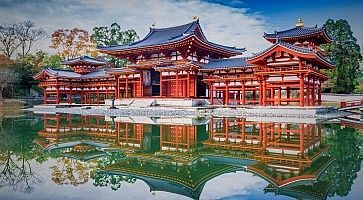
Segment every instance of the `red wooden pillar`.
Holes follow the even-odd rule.
[[[225,98],[225,104],[228,105],[229,103],[229,82],[225,82],[226,87],[225,88],[225,95],[226,93]]]
[[[279,87],[278,90],[278,104],[280,107],[281,103],[281,87]]]
[[[178,93],[179,83],[179,78],[178,71],[176,71],[175,74],[176,74],[176,78],[175,91],[175,97],[179,97],[179,91]]]
[[[263,82],[263,106],[266,106],[267,102],[267,87],[266,80],[264,77]]]
[[[214,104],[213,99],[214,101],[213,94],[214,93],[213,89],[214,91],[213,86],[213,82],[210,82],[209,87],[209,91],[210,95],[209,93],[210,99],[210,104],[213,105]]]
[[[192,96],[190,94],[190,73],[188,70],[187,74],[187,78],[186,87],[187,97],[188,97]],[[193,93],[194,95],[195,90]]]
[[[315,106],[316,98],[316,90],[315,86],[316,82],[315,83],[316,79],[314,76],[313,78],[312,93],[312,105]]]
[[[245,95],[245,82],[244,81],[240,82],[242,83],[242,105],[244,106],[246,104]],[[244,130],[244,127],[243,128]]]
[[[274,105],[275,103],[275,88],[272,88],[271,91],[271,101],[269,102],[272,102],[268,105]]]
[[[160,90],[159,88],[160,92],[158,93],[160,93],[160,97],[164,96],[163,95],[163,85],[162,72],[160,72]]]
[[[128,79],[128,75],[126,75],[125,86],[125,97],[128,98],[129,88]]]
[[[308,75],[307,79],[306,94],[306,105],[309,106],[310,106],[310,78]]]
[[[115,92],[116,98],[119,98],[120,96],[119,90],[120,86],[119,77],[121,76],[117,75],[115,77],[116,81],[116,85]]]
[[[143,71],[141,71],[140,74],[140,84],[139,82],[140,86],[140,97],[143,97],[144,94],[143,89],[144,89],[143,82]]]
[[[263,102],[263,91],[262,93],[263,89],[263,85],[261,80],[259,83],[259,105],[262,106]]]
[[[304,76],[302,73],[300,76],[300,82],[299,86],[300,90],[299,92],[300,102],[300,106],[303,107],[304,107]]]

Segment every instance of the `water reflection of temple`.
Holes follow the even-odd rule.
[[[255,122],[248,121],[244,118],[184,119],[125,117],[110,118],[95,116],[73,116],[64,114],[44,115],[44,129],[38,133],[41,137],[37,141],[46,150],[51,151],[56,148],[70,149],[78,152],[96,150],[103,151],[112,149],[113,151],[118,150],[125,154],[124,158],[99,169],[97,174],[104,176],[126,176],[135,178],[143,181],[149,186],[151,191],[165,191],[198,199],[206,182],[217,176],[230,172],[243,171],[255,174],[269,182],[264,191],[296,198],[308,198],[325,199],[330,187],[329,183],[318,180],[320,176],[333,160],[325,154],[329,147],[322,141],[322,125]]]

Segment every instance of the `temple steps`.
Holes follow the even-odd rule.
[[[136,99],[128,106],[138,108],[145,107],[149,107],[155,104],[155,99]]]

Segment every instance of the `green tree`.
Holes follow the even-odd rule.
[[[333,92],[340,93],[352,93],[355,89],[358,84],[358,78],[360,73],[359,68],[359,63],[362,59],[362,55],[360,53],[360,47],[357,43],[357,40],[354,36],[349,24],[346,20],[342,19],[334,21],[333,19],[328,19],[324,25],[329,35],[335,39],[331,44],[324,45],[322,46],[325,50],[330,59],[334,62],[336,67],[331,71],[327,74],[331,77],[331,88]]]
[[[48,55],[44,57],[41,65],[43,67],[48,67],[57,69],[62,68],[61,61],[62,63],[62,59],[59,55],[55,54],[52,54],[54,55]]]
[[[139,37],[136,32],[135,30],[131,29],[124,31],[121,28],[117,23],[113,23],[110,27],[94,27],[93,30],[94,32],[91,37],[97,44],[99,46],[123,45],[131,44],[132,43],[139,39]],[[114,64],[116,67],[120,67],[124,66],[127,62],[126,60],[118,59],[114,57],[106,55],[105,54],[105,59],[110,62]]]

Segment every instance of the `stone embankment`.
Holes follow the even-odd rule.
[[[116,109],[111,109],[105,106],[72,107],[41,106],[36,106],[27,110],[37,113],[65,113],[87,115],[116,116],[126,116],[124,117],[133,116],[160,117],[207,117],[211,116],[220,117],[285,117],[302,118],[300,119],[308,118],[331,119],[347,116],[348,113],[339,111],[331,107],[299,108],[301,107],[259,107],[237,108],[224,108],[190,107],[186,108],[154,107],[139,108],[131,107],[120,107]]]

